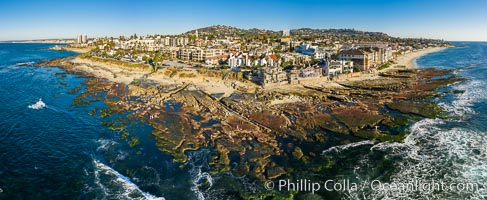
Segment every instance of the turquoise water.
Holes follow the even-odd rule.
[[[262,184],[245,178],[236,178],[227,173],[210,176],[207,160],[210,150],[205,149],[189,153],[189,160],[187,164],[174,163],[171,157],[157,149],[149,126],[138,122],[129,124],[130,134],[139,138],[139,145],[132,147],[120,139],[120,133],[99,124],[114,118],[103,119],[87,114],[94,108],[102,109],[107,106],[101,101],[85,106],[77,106],[73,104],[75,97],[85,90],[84,77],[73,74],[66,74],[62,69],[28,66],[32,62],[73,55],[68,52],[43,50],[53,45],[41,44],[0,44],[0,199],[155,199],[162,197],[169,199],[234,199],[240,189],[250,192],[262,189]],[[454,43],[464,48],[454,48],[430,54],[417,60],[418,66],[452,69],[460,76],[470,79],[465,82],[448,86],[465,93],[448,95],[434,99],[450,114],[449,119],[424,119],[410,126],[411,133],[403,143],[384,143],[362,142],[330,149],[315,153],[332,159],[334,167],[319,174],[309,174],[314,180],[347,179],[361,184],[379,180],[384,183],[399,183],[417,180],[435,180],[450,183],[487,182],[487,107],[486,103],[487,43]],[[328,199],[395,199],[399,198],[420,199],[485,199],[486,188],[482,186],[475,191],[441,192],[429,193],[405,190],[377,191],[367,187],[359,191],[331,192],[320,192],[314,197]],[[72,92],[78,86],[81,90]]]

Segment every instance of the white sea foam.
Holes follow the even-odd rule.
[[[24,62],[16,63],[16,66],[31,66],[35,64],[35,62],[33,61],[29,61],[31,62]]]
[[[101,145],[97,148],[97,151],[106,151],[111,147],[117,144],[118,143],[112,140],[104,139],[100,139],[96,141]]]
[[[487,177],[483,176],[487,171],[487,166],[485,163],[487,152],[487,134],[468,130],[463,128],[444,129],[434,130],[427,128],[417,129],[416,135],[421,135],[425,137],[420,140],[416,140],[417,145],[405,144],[403,150],[400,154],[395,154],[402,157],[401,161],[396,164],[395,168],[401,169],[391,177],[391,183],[403,183],[412,182],[416,180],[425,181],[438,179],[448,183],[483,183],[487,181]],[[393,198],[398,197],[419,198],[431,198],[438,199],[451,198],[450,194],[446,194],[442,193],[438,194],[412,193],[408,191],[398,191]],[[485,190],[481,190],[468,194],[463,193],[459,190],[457,195],[468,195],[468,198],[477,199],[475,198],[487,194]],[[381,192],[375,191],[371,197],[384,196]]]
[[[387,184],[404,184],[416,181],[427,182],[432,180],[447,183],[463,184],[468,183],[477,184],[481,187],[474,191],[439,192],[433,193],[405,190],[397,190],[392,193],[371,190],[342,193],[346,199],[487,199],[487,163],[487,133],[473,129],[473,127],[458,127],[452,128],[446,125],[453,123],[466,123],[461,120],[429,119],[424,119],[417,122],[410,127],[410,133],[402,143],[390,142],[378,143],[370,148],[371,152],[376,151],[386,152],[386,159],[395,159],[393,168],[396,170],[391,176]],[[453,86],[454,89],[466,91],[464,93],[456,95],[452,102],[439,104],[454,116],[464,119],[477,115],[472,105],[487,100],[487,95],[484,91],[487,85],[484,81],[472,80]],[[359,160],[354,168],[355,179],[362,183],[370,183],[371,179],[368,175],[367,169],[370,169],[370,157],[365,154],[358,157]],[[323,153],[338,150],[330,149]]]
[[[203,200],[205,199],[203,193],[199,188],[205,184],[208,184],[210,188],[213,184],[213,180],[211,176],[208,172],[201,172],[201,169],[197,169],[193,175],[192,173],[192,179],[193,187],[190,189],[197,194],[197,196],[198,200]]]
[[[473,104],[487,99],[487,95],[484,91],[487,85],[484,81],[475,80],[471,80],[473,81],[468,81],[464,83],[454,86],[453,89],[464,91],[462,94],[456,95],[454,100],[450,103],[440,103],[439,105],[443,108],[451,113],[455,114],[457,116],[462,117],[468,114],[474,114],[475,112],[471,107]]]
[[[103,190],[105,194],[105,198],[112,199],[138,199],[143,200],[141,199],[154,200],[164,200],[164,197],[157,197],[148,193],[143,191],[127,177],[121,174],[112,168],[108,166],[97,160],[94,160],[93,162],[96,168],[95,171],[95,183]],[[114,190],[112,185],[120,186],[123,189],[120,191]],[[103,181],[101,177],[103,175],[112,179],[109,181]]]
[[[328,153],[333,152],[338,153],[344,150],[355,147],[365,145],[373,145],[374,143],[375,142],[368,140],[364,140],[366,141],[362,141],[348,144],[344,145],[336,146],[330,148],[323,151],[322,154],[324,155]]]
[[[432,180],[458,184],[471,183],[479,184],[480,188],[474,192],[470,191],[463,191],[432,193],[404,190],[396,190],[392,193],[388,193],[384,191],[372,190],[351,192],[342,194],[348,199],[450,199],[454,198],[473,199],[485,199],[487,196],[487,185],[482,184],[487,182],[487,165],[485,162],[487,159],[487,133],[470,130],[466,128],[443,128],[443,125],[449,122],[441,119],[424,119],[414,124],[411,128],[411,134],[405,139],[404,143],[394,143],[390,142],[377,144],[370,148],[371,151],[383,151],[388,152],[387,157],[401,158],[394,163],[394,168],[398,170],[390,178],[389,184],[404,184],[416,181],[427,182]],[[371,181],[366,172],[361,170],[367,169],[368,163],[370,162],[368,156],[362,156],[354,170],[357,180],[364,182]]]
[[[42,109],[46,107],[46,105],[42,100],[42,98],[40,98],[36,103],[28,106],[28,108],[36,110]]]
[[[193,185],[191,189],[196,195],[198,200],[204,200],[205,198],[204,192],[209,190],[213,184],[213,177],[207,172],[203,172],[203,169],[208,169],[208,160],[209,150],[203,149],[203,150],[192,152],[188,155],[188,160],[187,164],[190,168],[189,172],[191,176],[191,180]]]

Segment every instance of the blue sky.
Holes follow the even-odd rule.
[[[0,41],[5,40],[58,38],[72,38],[79,34],[86,34],[90,37],[129,35],[135,33],[139,35],[154,34],[175,34],[210,25],[228,25],[244,28],[259,28],[277,30],[306,27],[313,28],[352,28],[368,31],[381,31],[393,36],[435,38],[449,40],[462,40],[487,41],[487,0],[468,1],[456,0],[368,0],[364,1],[354,0],[284,0],[202,1],[187,1],[183,0],[169,1],[141,0],[80,0],[76,1],[58,0],[0,0]]]

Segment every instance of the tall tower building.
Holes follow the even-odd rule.
[[[76,39],[76,43],[81,44],[86,44],[88,41],[87,35],[80,35],[82,34],[78,35]]]
[[[87,35],[82,35],[81,42],[81,43],[86,44],[88,42]]]
[[[81,44],[82,42],[82,35],[78,35],[76,39],[76,43]]]

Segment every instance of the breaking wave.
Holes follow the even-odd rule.
[[[203,171],[209,169],[208,163],[208,159],[210,151],[206,149],[203,149],[198,151],[193,152],[189,152],[187,165],[190,167],[189,172],[191,176],[191,180],[193,185],[191,189],[196,195],[198,200],[202,200],[206,199],[205,194],[213,185],[213,177],[207,172]]]
[[[28,108],[36,110],[42,109],[46,107],[46,105],[42,100],[42,98],[40,98],[36,103],[28,106]]]
[[[446,183],[471,183],[480,184],[479,190],[473,191],[458,191],[451,193],[426,193],[419,191],[412,192],[407,190],[398,190],[393,193],[384,193],[384,191],[371,191],[369,198],[398,198],[415,199],[419,198],[434,199],[456,198],[467,199],[483,199],[487,196],[487,191],[485,187],[487,167],[484,160],[487,160],[487,133],[470,130],[463,128],[439,128],[445,121],[426,119],[419,122],[413,126],[411,135],[404,144],[398,143],[385,143],[379,144],[371,148],[371,150],[387,151],[389,157],[399,157],[400,161],[395,164],[394,168],[399,170],[390,177],[389,184],[401,184],[410,183],[416,181],[425,182],[433,180],[440,180]]]
[[[16,63],[16,66],[31,66],[35,64],[35,62],[33,61],[29,61],[31,62],[22,62]]]
[[[121,199],[152,200],[164,200],[164,197],[157,197],[148,193],[143,191],[127,177],[121,174],[112,168],[108,166],[97,160],[94,160],[93,162],[95,166],[95,173],[94,171],[96,185],[103,191],[103,199]]]
[[[111,148],[117,144],[118,143],[112,140],[106,139],[100,139],[96,141],[98,142],[97,143],[101,144],[100,145],[97,149],[97,151],[104,151],[104,152],[109,150]]]
[[[476,80],[472,80],[452,87],[456,90],[464,91],[463,93],[454,97],[455,98],[451,103],[447,103],[443,102],[439,103],[440,106],[449,112],[454,114],[456,116],[460,117],[464,117],[468,114],[475,114],[475,111],[471,108],[474,103],[487,99],[487,95],[484,90],[484,88],[487,88],[487,84],[483,81]]]
[[[379,143],[371,147],[369,153],[379,152],[386,153],[385,159],[393,160],[393,171],[390,176],[381,181],[390,185],[402,185],[415,182],[427,183],[433,181],[440,181],[446,184],[475,184],[475,191],[465,190],[432,192],[422,191],[412,191],[407,188],[396,188],[393,192],[382,190],[372,190],[370,187],[363,191],[347,191],[342,194],[349,199],[487,199],[487,163],[487,133],[475,127],[470,127],[465,119],[469,119],[477,115],[474,105],[487,99],[485,91],[485,82],[477,80],[472,80],[452,87],[455,89],[464,91],[464,93],[456,95],[450,102],[444,102],[439,104],[452,115],[461,119],[424,119],[413,124],[410,128],[410,133],[403,143],[389,142]],[[373,159],[368,154],[364,154],[354,169],[362,169],[353,172],[361,184],[368,183],[376,177],[369,177],[367,173],[368,165]],[[338,147],[334,149],[330,149],[325,152],[338,151],[349,148]],[[359,146],[355,142],[352,146]]]
[[[333,152],[338,153],[344,150],[355,147],[365,145],[373,145],[375,142],[368,140],[364,140],[366,141],[363,141],[347,144],[346,145],[334,146],[330,148],[323,151],[322,154],[323,155],[327,154],[328,153]]]

